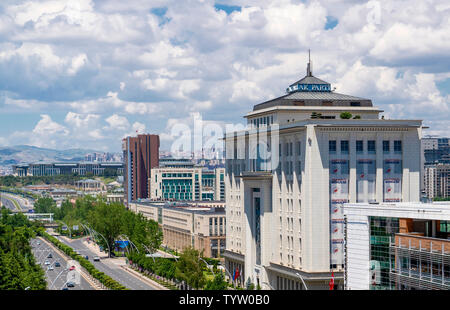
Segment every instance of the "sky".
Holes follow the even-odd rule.
[[[448,0],[366,1],[233,0],[225,1],[203,0],[44,0],[40,1],[2,0],[0,4],[0,146],[25,144],[58,149],[80,148],[120,152],[122,137],[139,133],[160,134],[162,150],[168,150],[176,137],[170,132],[175,124],[191,124],[194,119],[201,117],[204,121],[220,124],[245,124],[244,116],[256,104],[283,95],[287,86],[305,76],[309,48],[311,52],[314,76],[331,83],[337,92],[371,99],[374,105],[384,110],[384,118],[407,119],[422,119],[428,128],[424,134],[450,137],[450,4]]]

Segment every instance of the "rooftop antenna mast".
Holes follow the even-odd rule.
[[[307,76],[312,76],[312,66],[310,54],[310,48],[308,51],[309,59],[309,61],[307,65]]]

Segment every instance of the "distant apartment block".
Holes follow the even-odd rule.
[[[163,231],[164,240],[162,244],[173,250],[181,251],[187,247],[192,247],[202,252],[204,256],[209,257],[217,258],[221,257],[225,249],[226,228],[225,207],[225,203],[216,201],[172,203],[164,202],[136,202],[134,201],[129,204],[131,210],[159,223]]]
[[[438,138],[424,137],[422,140],[422,147],[424,154],[424,165],[436,164],[440,163],[445,164],[450,164],[450,138]]]
[[[158,135],[143,134],[136,137],[128,137],[122,140],[122,146],[124,161],[124,167],[125,171],[124,176],[124,189],[125,195],[124,199],[125,205],[128,205],[131,201],[139,199],[144,199],[149,197],[149,192],[148,179],[150,178],[152,169],[159,166],[159,153],[160,141]]]
[[[173,200],[182,201],[186,200],[207,201],[219,201],[225,199],[225,185],[224,180],[225,168],[219,168],[212,170],[205,170],[201,167],[186,167],[189,165],[182,164],[182,167],[171,165],[168,167],[160,167],[152,169],[149,181],[149,190],[151,199],[160,200]]]
[[[425,193],[428,198],[434,198],[438,197],[443,198],[450,198],[450,164],[437,164],[435,165],[431,165],[425,166],[424,171],[424,187]]]
[[[345,289],[354,290],[450,290],[450,202],[423,203],[415,202],[401,202],[399,203],[382,203],[378,204],[362,203],[350,203],[344,205],[345,227],[346,240],[345,245]]]
[[[90,174],[95,176],[108,175],[123,175],[124,171],[124,166],[122,162],[101,162],[103,163],[85,162],[36,162],[38,163],[22,164],[13,165],[13,175],[18,176],[45,176],[68,175],[74,175],[74,174],[82,176]]]

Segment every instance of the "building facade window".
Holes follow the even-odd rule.
[[[375,154],[376,152],[376,141],[374,140],[368,140],[368,153],[371,154]]]
[[[402,151],[402,142],[401,140],[398,140],[394,141],[394,152],[397,153],[401,153]]]
[[[330,140],[329,143],[329,152],[332,153],[336,153],[336,141],[334,140]]]
[[[356,152],[359,153],[363,153],[363,141],[361,140],[357,140],[356,143]]]
[[[341,143],[341,153],[346,154],[350,153],[349,152],[349,141],[347,140],[342,140]]]
[[[383,152],[385,153],[389,153],[390,151],[390,142],[389,140],[385,140],[384,142],[383,140]]]

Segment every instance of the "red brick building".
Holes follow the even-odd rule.
[[[159,166],[159,152],[160,142],[159,135],[143,134],[136,137],[128,137],[122,140],[122,148],[124,156],[124,187],[125,197],[124,201],[127,206],[130,201],[136,200],[139,198],[149,198],[148,184],[148,180],[151,175],[151,169]]]

